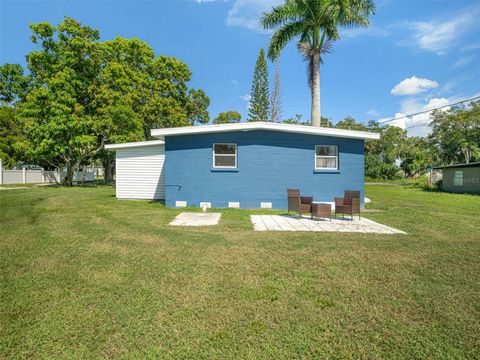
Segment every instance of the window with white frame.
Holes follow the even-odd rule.
[[[456,186],[463,186],[464,181],[463,176],[463,171],[456,171],[454,172],[453,185]]]
[[[338,170],[338,147],[335,145],[315,145],[315,170]]]
[[[237,145],[235,144],[221,143],[223,144],[213,144],[213,168],[237,168]]]

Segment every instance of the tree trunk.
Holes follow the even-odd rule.
[[[66,174],[63,182],[65,186],[70,186],[70,188],[73,184],[73,168],[71,164],[72,163],[67,162],[66,165]]]
[[[113,180],[113,166],[109,166],[105,168],[104,169],[104,181],[107,183],[111,183]]]
[[[115,163],[113,157],[109,156],[103,159],[102,164],[102,165],[104,169],[104,181],[105,183],[109,183],[113,181],[113,170]]]
[[[464,153],[465,163],[468,164],[469,164],[470,160],[470,150],[468,148],[464,148],[463,150],[462,148],[463,155]]]
[[[84,184],[85,179],[86,175],[86,167],[85,164],[82,168],[82,175],[81,186],[85,185]]]
[[[321,116],[320,93],[320,54],[315,53],[312,55],[311,62],[312,70],[311,77],[312,75],[311,84],[311,95],[312,99],[311,116],[311,120],[312,126],[317,127],[321,127]]]

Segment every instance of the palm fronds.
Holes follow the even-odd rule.
[[[265,29],[269,30],[285,24],[293,20],[295,20],[299,12],[296,6],[296,1],[287,0],[284,4],[277,6],[273,7],[271,11],[267,13],[263,13],[260,19],[260,23]]]
[[[369,16],[375,12],[375,6],[373,0],[286,0],[284,4],[272,8],[270,12],[263,14],[260,20],[261,25],[268,30],[277,29],[272,36],[269,49],[268,54],[271,59],[278,57],[282,49],[286,46],[289,41],[298,36],[300,37],[300,42],[305,42],[308,37],[313,47],[319,47],[323,46],[321,39],[324,35],[332,42],[340,38],[338,27],[369,26]]]
[[[325,37],[320,47],[314,47],[307,41],[303,42],[299,42],[297,45],[298,50],[302,56],[305,62],[308,62],[307,71],[308,82],[310,87],[312,86],[313,74],[315,70],[316,63],[314,57],[317,56],[320,63],[323,64],[324,60],[323,55],[333,52],[333,41]]]
[[[311,120],[313,125],[320,126],[321,122],[320,109],[320,65],[323,61],[324,55],[332,51],[333,42],[340,38],[339,27],[369,26],[369,16],[375,12],[375,6],[372,0],[285,0],[284,4],[275,7],[269,12],[262,15],[260,22],[266,30],[275,30],[271,38],[268,51],[268,57],[272,60],[277,59],[285,46],[293,39],[298,39],[298,49],[304,59],[308,64],[307,68],[309,84],[312,91],[312,105]]]
[[[280,54],[281,50],[293,39],[301,34],[304,29],[304,24],[301,22],[293,22],[285,25],[279,29],[273,34],[269,45],[268,52],[268,57],[272,60],[276,59]]]

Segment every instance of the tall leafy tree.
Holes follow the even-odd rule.
[[[480,160],[480,102],[473,102],[467,107],[452,109],[448,111],[434,111],[432,114],[432,131],[429,137],[432,143],[439,153],[441,160],[446,163],[461,162],[469,163],[474,160]]]
[[[9,106],[0,106],[0,159],[2,160],[5,167],[13,167],[20,161],[24,160],[24,155],[18,150],[17,144],[21,143],[24,139],[22,128],[15,113],[16,112],[14,108]]]
[[[295,115],[282,121],[282,122],[286,124],[301,125],[310,125],[308,122],[302,121],[302,114],[295,114]]]
[[[146,94],[148,76],[147,69],[155,55],[148,45],[137,39],[126,39],[118,37],[113,40],[98,44],[101,68],[89,90],[92,100],[89,106],[89,111],[95,119],[95,132],[99,144],[115,143],[144,140],[145,125],[140,113]],[[108,182],[113,179],[113,169],[115,161],[113,152],[102,149],[95,155],[96,159],[100,160],[104,169],[104,180]]]
[[[275,62],[275,66],[273,82],[273,87],[271,95],[271,122],[281,122],[282,110],[281,87],[281,83],[280,66],[278,58]]]
[[[249,109],[249,121],[269,121],[269,94],[268,73],[268,69],[264,49],[262,48],[257,59],[254,71]]]
[[[330,121],[331,120],[322,116],[321,119],[321,125],[319,126],[326,127],[334,127],[333,123]]]
[[[26,144],[27,154],[35,161],[50,163],[53,166],[66,166],[65,184],[71,185],[73,180],[73,170],[90,156],[101,149],[94,130],[96,125],[93,117],[87,112],[90,100],[89,88],[100,70],[100,66],[96,42],[100,39],[98,31],[89,28],[70,18],[66,18],[57,28],[48,23],[41,23],[30,26],[33,32],[32,41],[40,46],[40,50],[31,52],[27,58],[29,68],[33,78],[34,87],[29,92],[21,103],[19,114],[23,122],[27,139]]]
[[[367,128],[364,124],[356,122],[356,120],[350,116],[347,116],[346,118],[338,122],[335,126],[336,128],[361,131],[366,131]]]
[[[1,158],[5,167],[14,167],[19,161],[26,160],[23,154],[19,149],[18,144],[24,140],[22,125],[18,118],[15,103],[24,97],[31,79],[30,76],[24,76],[24,69],[18,64],[5,64],[0,67],[0,160]]]
[[[113,40],[104,42],[99,44],[101,55],[102,68],[91,90],[93,100],[91,110],[96,119],[97,126],[96,131],[99,141],[105,143],[116,143],[142,140],[150,137],[150,129],[154,127],[166,127],[192,125],[196,122],[204,123],[209,121],[208,108],[210,101],[202,89],[189,89],[187,83],[191,77],[191,72],[187,65],[175,58],[164,56],[156,57],[152,48],[145,42],[135,38],[131,39],[117,37]],[[101,149],[97,155],[105,170],[105,181],[111,181],[113,177],[114,153]]]
[[[197,122],[204,123],[209,121],[208,108],[210,101],[202,89],[189,89],[187,83],[191,77],[191,72],[186,64],[172,57],[162,56],[156,57],[152,48],[146,43],[138,39],[127,39],[118,37],[113,40],[101,43],[102,67],[100,74],[92,88],[94,94],[93,111],[97,118],[99,126],[99,138],[106,142],[115,143],[141,140],[150,137],[150,129],[154,127],[166,127],[192,125]],[[114,153],[107,151],[101,150],[98,156],[101,160],[105,171],[105,181],[111,181],[114,162]]]
[[[157,58],[153,59],[150,67],[147,69],[149,76],[147,83],[145,103],[141,111],[143,117],[145,121],[147,136],[151,128],[172,127],[185,126],[192,125],[196,122],[201,123],[205,123],[210,120],[207,108],[210,104],[210,100],[206,95],[204,91],[200,89],[189,89],[187,83],[191,78],[192,73],[186,64],[173,57],[169,57],[162,55]]]
[[[209,115],[208,108],[210,104],[210,100],[203,89],[189,89],[187,99],[187,104],[186,109],[189,125],[194,125],[195,123],[199,123],[203,124],[208,122],[210,119]]]
[[[366,130],[380,133],[380,140],[365,143],[365,175],[370,178],[375,179],[381,179],[390,180],[398,178],[401,170],[398,164],[401,160],[400,154],[407,136],[406,131],[398,127],[392,126],[381,126],[376,121],[371,121],[366,125]],[[354,121],[351,123],[355,126],[357,123]]]
[[[141,40],[118,38],[100,43],[98,31],[85,26],[67,16],[58,27],[45,23],[31,25],[33,42],[40,48],[30,53],[27,58],[30,75],[26,79],[26,91],[21,92],[23,71],[16,66],[0,72],[0,100],[21,99],[17,103],[19,118],[22,122],[26,138],[22,145],[25,153],[32,162],[68,169],[65,184],[72,185],[73,170],[81,164],[100,160],[106,169],[106,179],[110,179],[114,162],[113,154],[103,150],[103,144],[148,139],[151,127],[186,126],[197,122],[204,123],[209,121],[208,108],[210,101],[203,90],[189,88],[187,84],[191,77],[191,72],[187,65],[173,57],[161,56],[157,57],[150,46]]]
[[[406,131],[398,127],[392,126],[380,126],[376,121],[369,121],[367,125],[358,122],[350,116],[338,122],[335,126],[337,128],[361,131],[379,132],[381,136],[380,140],[366,143],[365,150],[366,175],[371,178],[380,179],[394,179],[398,177],[401,169],[406,177],[412,177],[425,171],[429,165],[432,165],[434,161],[432,155],[431,147],[429,143],[425,138],[413,137],[407,137]]]
[[[300,114],[295,114],[295,116],[289,118],[283,121],[283,123],[299,125],[306,125],[311,126],[311,122],[307,121],[302,121],[302,115]],[[324,127],[334,127],[333,123],[328,118],[322,117],[321,120],[321,126]]]
[[[405,177],[413,177],[427,170],[428,166],[432,165],[434,161],[434,153],[429,142],[426,138],[418,137],[405,137],[404,141],[399,150],[399,157],[401,161],[400,167],[404,172]]]
[[[30,82],[31,78],[30,76],[24,76],[24,71],[22,67],[18,64],[5,64],[0,67],[0,102],[11,105],[18,100],[24,97]]]
[[[223,112],[219,113],[217,117],[214,118],[213,123],[214,124],[222,124],[233,123],[237,123],[241,121],[241,115],[239,112],[235,111],[226,111],[228,112]]]
[[[269,58],[273,60],[279,57],[281,51],[292,39],[297,39],[298,49],[308,65],[308,80],[311,90],[312,105],[311,110],[311,121],[313,126],[321,126],[320,93],[320,65],[323,61],[323,56],[331,51],[332,43],[340,38],[338,27],[369,26],[369,16],[374,13],[375,6],[372,0],[286,0],[284,4],[275,7],[269,12],[263,14],[260,21],[264,28],[268,30],[276,30],[272,36],[268,51]]]

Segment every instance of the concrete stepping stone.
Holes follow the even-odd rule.
[[[211,213],[189,212],[183,212],[175,217],[175,219],[169,224],[175,226],[210,226],[218,224],[222,214],[220,213]]]

